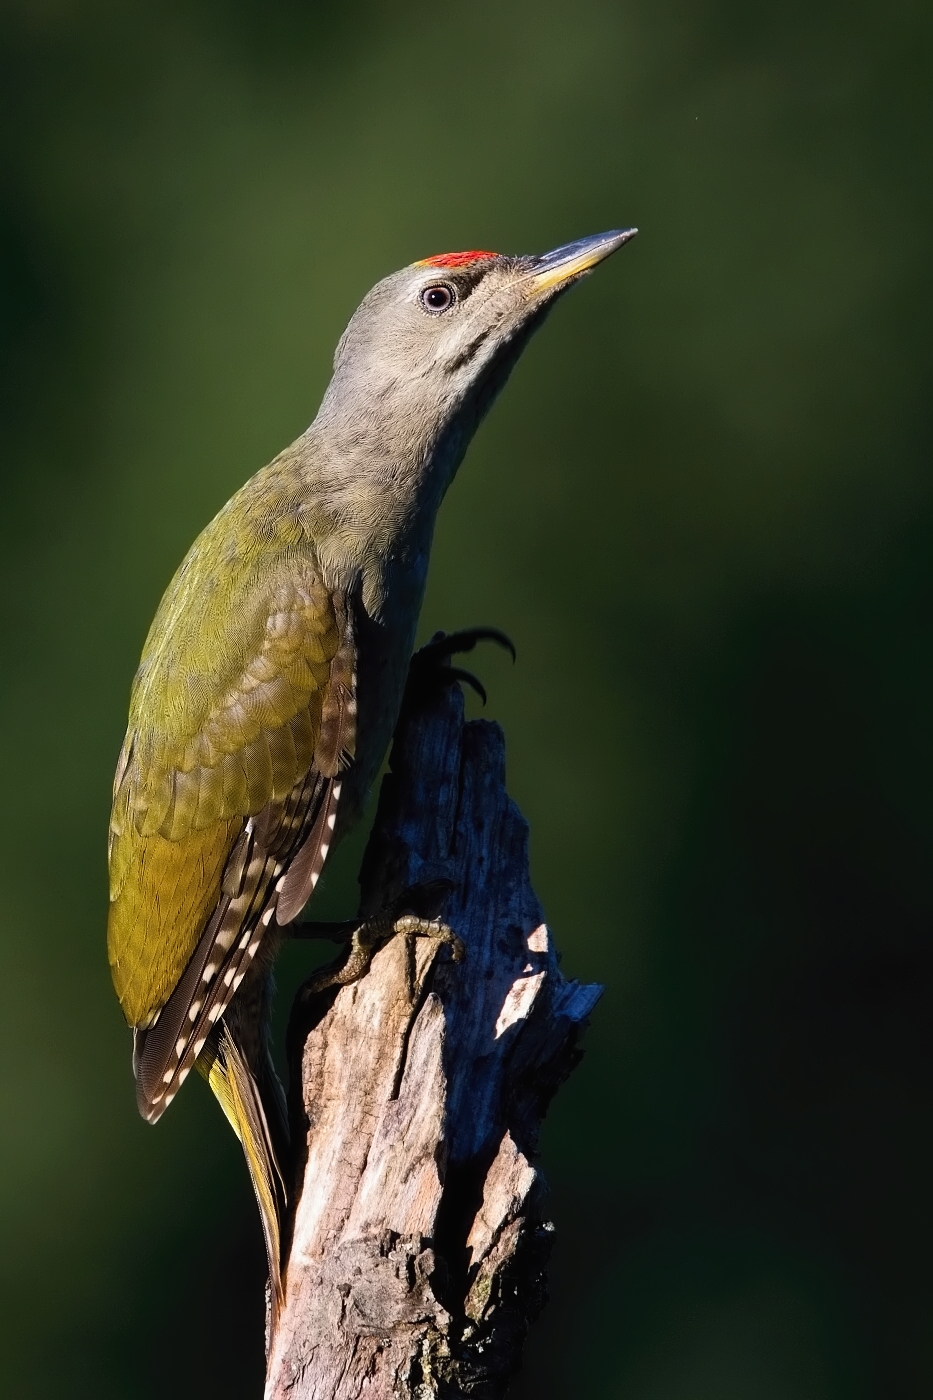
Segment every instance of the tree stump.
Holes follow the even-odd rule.
[[[526,823],[504,788],[504,738],[497,724],[465,720],[460,687],[447,684],[406,708],[397,731],[361,876],[363,915],[391,908],[406,890],[424,886],[449,890],[442,914],[466,945],[460,964],[430,940],[395,938],[379,951],[364,978],[293,1012],[289,1033],[295,1178],[284,1246],[285,1304],[269,1348],[266,1400],[426,1400],[430,1397],[499,1398],[517,1368],[527,1328],[545,1301],[545,1273],[553,1229],[543,1216],[543,1179],[532,1164],[538,1131],[550,1098],[581,1056],[580,1034],[603,989],[566,981],[529,880]]]

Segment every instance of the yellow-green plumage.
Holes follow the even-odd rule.
[[[223,869],[245,818],[286,797],[311,766],[320,732],[322,703],[339,637],[333,601],[322,584],[311,541],[287,497],[272,518],[257,513],[253,496],[269,497],[252,484],[239,493],[202,533],[172,581],[153,622],[133,687],[128,729],[115,786],[111,836],[111,909],[108,932],[109,954],[117,993],[130,1025],[145,1026],[174,989],[217,900]]]

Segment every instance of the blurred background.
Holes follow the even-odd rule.
[[[511,789],[531,822],[533,873],[570,975],[606,983],[583,1065],[554,1104],[542,1147],[558,1232],[549,1309],[531,1336],[515,1400],[812,1400],[933,1394],[931,1048],[933,517],[931,474],[931,9],[915,0],[795,0],[778,7],[728,0],[476,0],[471,4],[321,5],[301,0],[7,0],[0,9],[0,559],[3,913],[0,928],[0,1392],[17,1400],[257,1397],[262,1380],[262,1247],[239,1149],[202,1083],[193,1081],[156,1132],[135,1116],[128,1035],[111,991],[105,953],[105,826],[131,677],[153,610],[182,553],[217,507],[313,417],[341,328],[369,285],[401,264],[449,248],[538,251],[583,234],[634,222],[641,236],[559,307],[482,430],[442,512],[422,630],[494,622],[516,639],[516,667],[488,648],[477,663],[508,738]],[[360,843],[341,852],[317,905],[325,918],[354,909]],[[302,977],[306,951],[283,968],[286,986]]]

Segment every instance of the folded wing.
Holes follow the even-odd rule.
[[[136,1030],[137,1091],[141,1112],[154,1122],[173,1097],[276,924],[294,917],[310,895],[331,844],[342,771],[353,756],[355,718],[355,653],[348,602],[326,590],[311,560],[259,589],[249,570],[241,570],[220,600],[205,577],[190,577],[183,566],[155,619],[134,689],[129,726],[115,781],[110,850],[111,896],[108,944],[114,982],[127,1020]]]

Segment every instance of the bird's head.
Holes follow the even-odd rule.
[[[358,307],[336,349],[334,372],[318,421],[338,424],[360,442],[377,432],[399,466],[405,460],[424,465],[442,442],[448,442],[453,468],[527,343],[558,297],[636,234],[633,228],[582,238],[541,255],[504,255],[483,251],[435,255],[409,265],[378,283]]]

